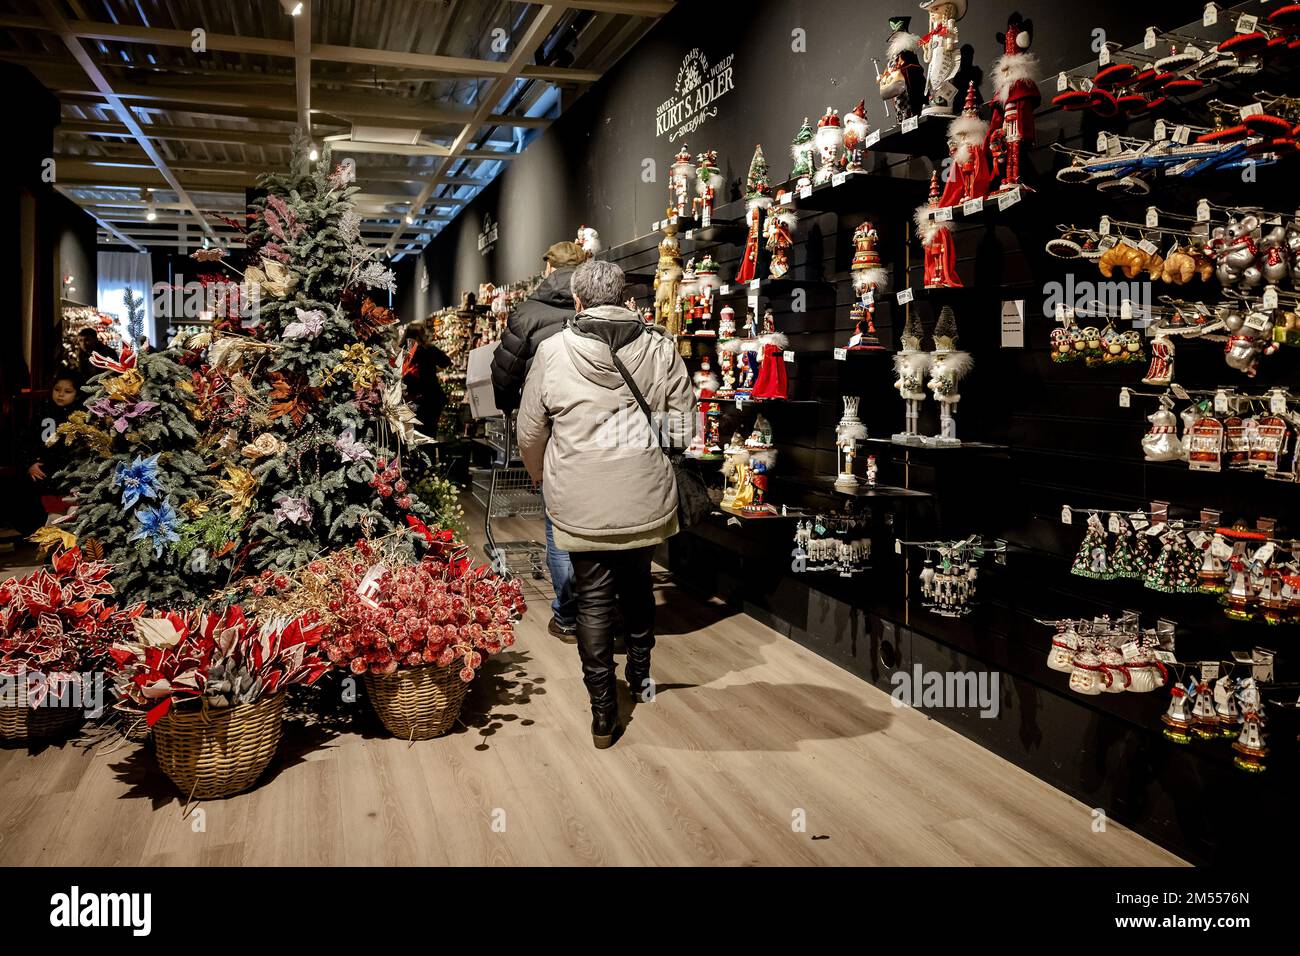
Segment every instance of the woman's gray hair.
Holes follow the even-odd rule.
[[[575,298],[581,301],[584,308],[590,308],[612,304],[621,304],[626,283],[624,272],[617,264],[598,260],[589,260],[576,267],[571,279],[571,290]]]

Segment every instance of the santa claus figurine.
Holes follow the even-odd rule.
[[[1003,44],[1005,53],[995,61],[992,71],[993,91],[992,114],[988,136],[988,149],[994,161],[994,176],[999,181],[994,193],[1021,186],[1021,159],[1025,151],[1035,144],[1034,112],[1042,100],[1035,80],[1038,70],[1038,59],[1029,50],[1032,40],[1032,21],[1014,12],[1009,19],[1006,33],[997,35],[998,42]]]
[[[927,116],[948,116],[952,114],[954,101],[959,92],[952,82],[960,69],[960,48],[957,23],[966,13],[967,0],[925,0],[920,5],[929,15],[929,31],[920,38],[920,54],[926,65],[926,105],[921,113]]]
[[[746,244],[740,265],[734,279],[737,284],[745,284],[757,277],[760,242],[763,235],[764,214],[772,206],[772,199],[769,193],[769,181],[767,163],[760,144],[756,146],[747,175],[745,203],[748,232]]]
[[[923,105],[926,76],[919,59],[920,38],[909,32],[911,17],[893,17],[889,22],[892,32],[888,42],[886,55],[887,63],[886,69],[878,74],[877,81],[880,97],[888,103],[892,99],[900,123],[905,120],[918,115]]]
[[[855,108],[844,116],[844,133],[843,137],[844,157],[844,172],[849,173],[867,173],[862,161],[866,151],[864,143],[870,129],[865,107],[865,100],[861,99]]]
[[[789,255],[797,222],[797,213],[782,204],[782,199],[785,195],[785,190],[778,190],[764,228],[767,249],[770,255],[769,276],[773,279],[782,279],[789,273],[790,267]]]
[[[769,307],[764,314],[758,342],[761,349],[759,356],[759,372],[750,396],[755,400],[785,400],[787,396],[787,377],[783,353],[788,346],[788,338],[776,330],[772,311]]]
[[[840,156],[844,141],[843,125],[838,111],[828,107],[826,112],[819,120],[815,140],[815,145],[820,164],[813,178],[814,185],[820,186],[830,181],[835,173],[839,170]]]
[[[955,263],[956,258],[951,221],[937,221],[931,218],[933,211],[941,206],[938,176],[937,171],[932,174],[929,203],[918,207],[915,216],[917,235],[924,247],[924,284],[926,288],[959,288],[963,285],[956,272]]]
[[[989,193],[992,175],[990,160],[986,145],[989,124],[978,117],[975,83],[971,82],[967,91],[963,113],[949,124],[948,139],[951,159],[948,174],[941,201],[944,206],[959,205],[974,199],[986,197]]]

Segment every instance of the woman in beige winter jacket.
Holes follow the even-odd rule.
[[[553,525],[556,546],[571,553],[578,604],[578,647],[593,714],[592,734],[597,748],[612,745],[617,728],[613,649],[618,608],[626,628],[627,662],[625,676],[634,696],[650,687],[649,670],[654,638],[654,600],[649,571],[654,547],[678,531],[674,472],[663,449],[682,450],[689,442],[695,400],[689,375],[672,339],[620,304],[625,284],[622,270],[612,263],[591,261],[575,269],[572,284],[577,314],[564,331],[546,339],[538,349],[524,387],[517,423],[519,448],[529,474],[544,487],[546,511]],[[653,430],[617,365],[621,362],[656,418]]]

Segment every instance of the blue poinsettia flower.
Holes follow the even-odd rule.
[[[157,498],[160,492],[158,462],[160,454],[156,454],[149,458],[138,457],[130,463],[123,462],[119,464],[114,474],[113,485],[123,489],[123,507],[128,510],[143,498]]]
[[[180,523],[180,519],[169,498],[154,507],[143,507],[136,514],[139,525],[136,532],[127,540],[131,541],[146,540],[152,545],[155,558],[160,558],[165,545],[179,541],[178,527]]]

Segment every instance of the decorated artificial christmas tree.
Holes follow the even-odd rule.
[[[791,144],[791,152],[794,163],[791,174],[790,179],[795,181],[798,187],[810,185],[813,173],[813,155],[815,134],[806,116]]]
[[[351,197],[356,191],[349,165],[332,166],[328,149],[317,163],[308,162],[304,140],[297,138],[290,173],[264,175],[259,184],[266,194],[252,204],[256,219],[247,237],[253,261],[243,278],[258,315],[254,336],[218,334],[209,347],[206,375],[211,384],[212,443],[226,454],[225,468],[248,486],[247,570],[299,568],[317,555],[404,528],[425,509],[409,487],[405,469],[408,449],[427,440],[402,393],[403,354],[396,344],[396,315],[377,301],[392,291],[395,277],[361,238],[360,220]]]
[[[60,486],[75,490],[76,507],[69,520],[54,527],[75,537],[75,543],[90,559],[107,561],[115,569],[111,579],[121,604],[144,602],[157,607],[174,607],[198,602],[223,581],[230,567],[238,525],[219,504],[218,487],[200,450],[198,415],[189,370],[174,360],[175,352],[134,353],[124,346],[118,360],[92,359],[102,370],[84,389],[91,397],[57,430],[74,452],[69,464],[55,479]]]

